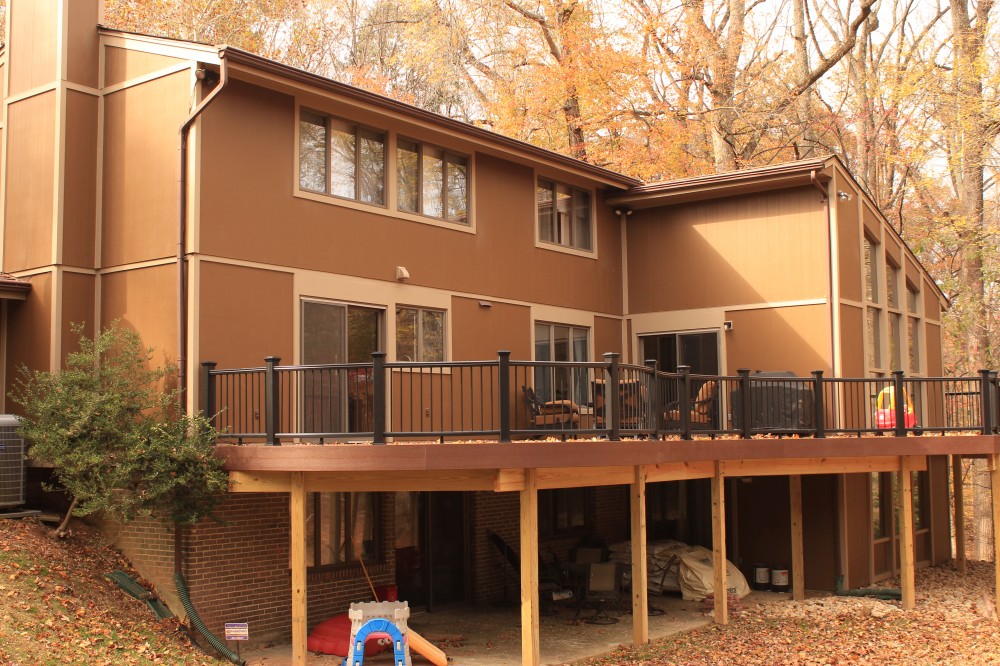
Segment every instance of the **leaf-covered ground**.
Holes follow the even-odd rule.
[[[950,565],[917,571],[917,609],[904,613],[898,603],[878,599],[824,596],[808,598],[803,602],[792,601],[748,607],[736,613],[728,626],[712,626],[636,648],[621,648],[609,657],[585,662],[592,666],[616,666],[684,664],[699,665],[740,665],[899,664],[903,665],[948,664],[961,665],[1000,664],[1000,630],[994,606],[993,562],[969,562],[968,572],[963,575]],[[887,581],[886,586],[898,585],[898,581]]]
[[[222,664],[192,647],[174,620],[159,622],[145,604],[128,596],[104,575],[120,568],[139,578],[122,555],[105,543],[95,531],[77,522],[65,539],[53,539],[51,529],[33,521],[0,519],[0,666],[36,666],[52,664]]]
[[[733,614],[730,626],[712,626],[636,648],[621,648],[611,656],[586,662],[589,666],[621,666],[681,664],[703,665],[856,664],[1000,664],[1000,628],[994,606],[992,562],[970,562],[967,574],[961,574],[950,565],[917,571],[917,609],[901,612],[898,603],[866,598],[816,596],[803,601],[747,606]],[[158,622],[144,604],[127,596],[103,575],[118,568],[137,576],[120,553],[106,545],[94,531],[78,524],[66,539],[53,539],[49,528],[30,521],[0,520],[0,666],[68,664],[222,664],[192,647],[173,621]]]

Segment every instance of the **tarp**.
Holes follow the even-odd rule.
[[[647,588],[652,592],[680,591],[685,600],[701,600],[713,592],[713,554],[711,550],[698,546],[692,546],[673,540],[650,542],[647,546]],[[735,565],[727,561],[727,588],[730,594],[736,594],[742,598],[751,592],[744,576]],[[627,564],[631,563],[631,542],[621,542],[610,546],[611,560]],[[626,581],[631,572],[626,567]]]

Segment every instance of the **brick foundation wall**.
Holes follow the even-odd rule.
[[[229,494],[215,512],[221,522],[208,520],[184,530],[184,572],[193,604],[209,629],[221,637],[225,622],[248,622],[252,643],[290,638],[291,597],[289,559],[290,535],[288,494]],[[105,522],[101,528],[179,616],[184,613],[174,589],[174,537],[172,525],[143,517],[124,526]],[[372,595],[360,565],[309,572],[307,579],[308,625],[310,629],[323,620],[348,608],[351,602],[372,600]],[[393,510],[393,494],[380,494],[382,525],[380,562],[365,562],[375,587],[393,583],[395,574]]]

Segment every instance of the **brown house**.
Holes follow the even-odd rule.
[[[205,523],[184,533],[151,521],[132,524],[120,534],[121,547],[169,599],[175,567],[186,574],[194,603],[213,630],[227,621],[250,621],[258,638],[291,636],[301,660],[306,628],[369,594],[358,560],[364,558],[376,585],[397,585],[414,606],[490,602],[504,594],[504,576],[487,534],[493,531],[522,550],[524,663],[538,663],[537,542],[565,555],[583,535],[606,541],[633,540],[633,580],[645,580],[645,533],[708,545],[746,570],[755,562],[793,562],[794,588],[832,589],[838,575],[852,588],[902,572],[905,604],[913,605],[912,565],[946,562],[951,552],[947,455],[995,454],[991,408],[958,424],[945,400],[962,393],[996,400],[989,374],[956,387],[940,380],[942,292],[836,157],[653,185],[243,52],[101,28],[100,0],[11,0],[2,66],[2,267],[21,282],[2,303],[3,371],[8,378],[18,365],[56,370],[72,345],[69,324],[85,321],[88,332],[119,318],[179,367],[188,409],[218,412],[234,491],[220,510],[225,524]],[[810,393],[791,423],[755,415],[752,388]],[[877,424],[875,398],[904,373],[916,423]],[[546,425],[558,435],[603,436],[605,441],[501,442]],[[267,376],[282,398],[272,412],[248,396]],[[647,640],[645,595],[635,593],[635,639]],[[532,414],[521,386],[564,407]],[[901,526],[893,530],[893,478],[901,486]],[[978,436],[905,436],[964,428],[984,433]],[[821,437],[890,429],[892,438]],[[797,438],[750,440],[751,434],[777,430]],[[799,379],[739,373],[741,369],[791,373]],[[726,538],[725,504],[740,506]],[[688,441],[692,428],[724,439]],[[719,594],[716,618],[726,621],[725,594]]]

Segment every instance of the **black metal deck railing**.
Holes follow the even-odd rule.
[[[984,370],[974,377],[948,378],[906,377],[900,370],[885,378],[826,378],[820,370],[807,377],[773,376],[741,369],[736,376],[695,375],[682,365],[679,372],[661,372],[652,361],[642,366],[619,363],[618,354],[605,354],[602,363],[511,361],[509,352],[500,351],[496,360],[440,363],[386,362],[384,352],[375,353],[371,363],[282,366],[278,357],[266,357],[264,367],[219,370],[213,362],[202,363],[202,410],[211,416],[222,441],[242,443],[369,441],[379,444],[391,439],[490,439],[504,442],[533,437],[605,437],[609,439],[733,435],[747,438],[760,434],[824,437],[829,434],[965,432],[996,433],[1000,409],[997,373]]]

